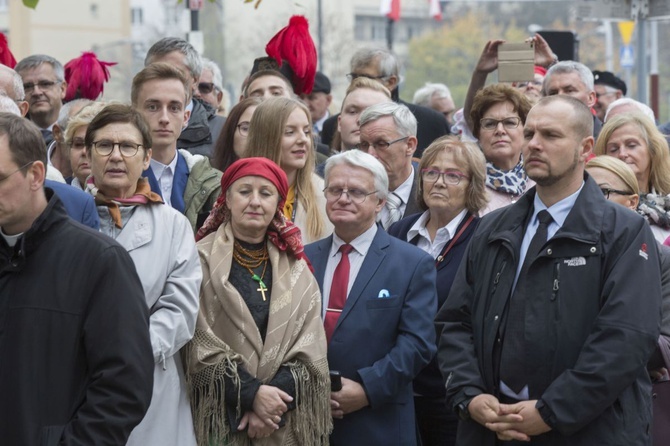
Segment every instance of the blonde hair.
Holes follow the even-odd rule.
[[[111,103],[99,101],[101,102],[93,102],[85,106],[70,119],[64,132],[64,137],[65,143],[68,148],[68,153],[72,142],[74,135],[80,128],[88,126],[101,110]]]
[[[273,161],[281,167],[282,140],[286,124],[290,115],[294,110],[299,109],[304,112],[309,122],[309,128],[312,128],[311,116],[307,107],[298,100],[288,98],[278,97],[265,100],[257,107],[250,122],[246,151],[243,157],[264,157]],[[315,160],[314,143],[310,135],[308,145],[305,166],[297,171],[296,179],[294,185],[296,198],[304,208],[307,215],[307,226],[306,230],[308,238],[315,240],[324,236],[325,226],[321,212],[317,205],[317,192],[314,188],[312,180],[314,174]]]
[[[637,195],[639,186],[634,173],[628,164],[612,156],[602,155],[592,158],[586,165],[586,169],[593,168],[601,168],[615,174],[618,178],[622,180],[625,185],[627,190],[630,191],[630,195]]]
[[[482,152],[476,144],[471,142],[464,142],[453,136],[445,136],[435,140],[429,147],[424,150],[418,169],[419,173],[418,179],[417,196],[418,204],[423,211],[429,209],[423,198],[423,181],[420,174],[421,170],[429,167],[441,152],[445,152],[453,154],[455,162],[465,170],[465,174],[469,177],[469,183],[465,192],[465,206],[469,213],[476,216],[486,205],[488,200],[486,189],[486,161]]]
[[[657,128],[653,121],[641,112],[633,111],[635,112],[625,113],[611,117],[605,124],[600,133],[594,149],[595,155],[607,155],[607,144],[613,133],[618,129],[630,123],[639,130],[648,148],[650,159],[650,163],[649,186],[654,189],[656,194],[666,195],[670,194],[670,155],[667,141],[664,136]],[[641,190],[639,184],[637,190]]]

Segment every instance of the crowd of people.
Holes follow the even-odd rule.
[[[11,445],[465,445],[651,445],[653,424],[670,422],[652,418],[652,383],[669,379],[660,345],[670,340],[670,179],[669,140],[648,106],[626,97],[626,84],[610,72],[592,71],[577,61],[559,61],[541,36],[533,36],[535,63],[532,79],[486,85],[488,75],[497,69],[500,40],[488,41],[476,63],[464,105],[455,104],[447,85],[428,82],[409,103],[399,100],[400,65],[395,54],[382,48],[360,48],[351,59],[350,84],[340,105],[334,103],[327,75],[274,57],[256,59],[233,108],[225,106],[220,69],[181,38],[162,38],[147,51],[144,68],[134,76],[127,103],[108,102],[68,87],[63,64],[48,55],[29,55],[12,68],[0,64],[0,350],[5,365],[0,369],[0,439]]]

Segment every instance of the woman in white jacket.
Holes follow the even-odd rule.
[[[128,250],[142,282],[150,315],[150,333],[155,365],[153,394],[151,404],[145,418],[132,432],[127,445],[188,446],[196,444],[190,408],[179,350],[192,338],[199,307],[199,290],[202,279],[202,272],[191,227],[186,217],[162,202],[161,198],[150,190],[147,180],[141,177],[142,171],[148,167],[151,155],[151,134],[141,115],[128,106],[117,104],[105,107],[90,123],[85,136],[86,149],[91,163],[91,176],[87,181],[86,190],[94,196],[101,222],[101,232],[113,238]]]

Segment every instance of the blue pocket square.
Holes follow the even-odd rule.
[[[390,293],[387,289],[383,289],[379,291],[378,298],[388,298],[390,297]]]

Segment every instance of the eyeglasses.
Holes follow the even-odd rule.
[[[525,88],[530,85],[538,87],[541,87],[543,83],[542,81],[531,81],[529,82],[520,82],[515,84],[516,87],[519,88]]]
[[[326,187],[324,190],[324,194],[327,199],[333,201],[339,200],[343,193],[347,194],[348,199],[357,204],[363,203],[368,196],[376,193],[378,191],[373,191],[369,193],[359,189],[350,189],[338,187]]]
[[[210,94],[216,88],[214,84],[214,83],[213,83],[202,82],[198,83],[198,89],[201,94]]]
[[[1,178],[0,179],[0,183],[4,182],[5,181],[13,175],[22,170],[26,168],[34,163],[34,161],[30,161],[12,172]]]
[[[144,147],[142,144],[138,144],[128,141],[115,142],[110,140],[100,140],[92,143],[93,147],[100,156],[107,156],[111,154],[116,146],[118,146],[120,152],[123,157],[127,158],[132,157],[136,155],[140,147]]]
[[[75,139],[74,139],[68,143],[70,149],[81,150],[85,148],[85,143],[83,139],[79,138]]]
[[[355,73],[351,72],[353,73],[348,73],[346,76],[347,78],[350,82],[357,78],[362,77],[369,79],[375,80],[379,80],[383,79],[388,76],[373,76],[361,73]]]
[[[499,123],[502,123],[505,129],[510,130],[517,128],[521,122],[521,119],[518,117],[508,117],[501,120],[490,118],[484,118],[480,120],[480,124],[482,129],[488,131],[492,131],[497,129]]]
[[[618,195],[633,195],[633,193],[604,187],[601,187],[600,189],[606,199],[609,199],[611,193],[614,193]]]
[[[24,89],[25,93],[32,93],[37,85],[41,91],[46,91],[52,89],[55,85],[63,83],[60,81],[50,81],[42,80],[35,83],[27,83],[23,84]]]
[[[241,136],[247,136],[249,131],[250,126],[250,122],[248,121],[244,121],[239,123],[238,123],[237,127],[236,125],[238,131]]]
[[[442,172],[437,170],[431,169],[421,169],[421,175],[423,180],[432,183],[437,182],[440,177],[442,177],[442,180],[447,184],[454,185],[458,185],[463,178],[468,179],[470,178],[466,175],[457,171],[452,171]]]
[[[384,151],[388,149],[390,145],[404,140],[409,138],[409,136],[405,136],[388,142],[384,141],[378,141],[372,144],[368,142],[363,141],[356,145],[355,148],[363,151],[367,153],[369,149],[372,145],[375,151]]]

